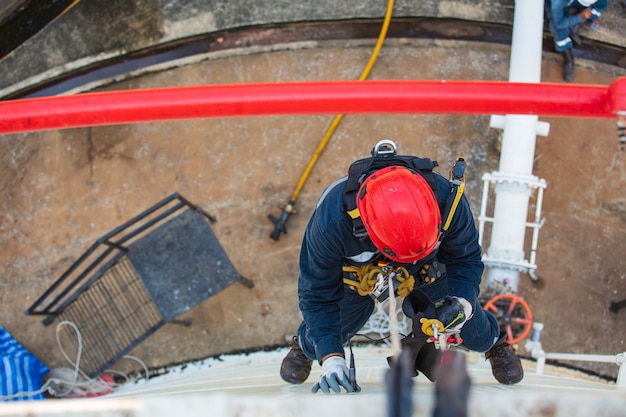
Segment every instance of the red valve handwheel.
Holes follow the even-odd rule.
[[[484,310],[490,311],[495,315],[502,330],[506,331],[507,337],[507,342],[512,345],[518,343],[527,337],[532,327],[532,323],[533,319],[531,310],[527,303],[520,297],[513,294],[501,294],[493,297],[483,306]]]

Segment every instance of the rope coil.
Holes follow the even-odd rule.
[[[367,264],[362,266],[343,266],[343,271],[356,275],[357,279],[344,278],[344,282],[357,290],[360,296],[367,296],[373,291],[380,276],[384,274],[382,267],[374,264]],[[412,291],[415,285],[415,280],[414,276],[410,274],[406,268],[402,267],[395,268],[396,276],[393,278],[398,281],[397,295],[404,298]]]

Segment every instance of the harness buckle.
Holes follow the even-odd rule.
[[[389,285],[391,281],[394,294],[395,295],[400,283],[396,278],[398,274],[395,268],[386,263],[380,264],[379,262],[379,266],[381,267],[382,272],[377,275],[377,281],[369,295],[375,300],[382,303],[384,301],[389,297]]]

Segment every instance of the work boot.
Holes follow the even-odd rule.
[[[523,370],[520,359],[518,358],[510,344],[506,343],[506,335],[502,335],[496,343],[490,350],[485,353],[485,357],[490,361],[493,375],[498,382],[502,384],[509,385],[515,384],[519,382],[523,379]]]
[[[569,82],[573,79],[574,65],[574,58],[573,53],[571,48],[566,51],[562,52],[563,57],[564,61],[563,66],[563,79]]]
[[[578,33],[579,30],[583,23],[579,23],[574,25],[569,28],[570,37],[574,43],[578,46],[582,46],[582,41]]]
[[[280,370],[280,375],[282,379],[291,384],[300,384],[306,381],[311,371],[312,364],[312,360],[307,357],[303,352],[295,335],[292,339],[292,345],[290,350],[285,357],[282,362]]]

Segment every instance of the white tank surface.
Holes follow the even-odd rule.
[[[179,366],[160,376],[132,381],[118,386],[114,392],[99,398],[85,399],[66,399],[4,404],[0,409],[0,416],[55,416],[59,415],[163,417],[184,416],[277,416],[319,417],[324,416],[361,417],[388,417],[388,396],[385,378],[388,367],[386,357],[391,353],[391,346],[360,345],[354,347],[357,381],[362,388],[361,393],[323,394],[311,394],[310,389],[319,376],[321,368],[315,363],[309,380],[301,385],[290,385],[281,380],[278,373],[281,361],[287,352],[287,348],[236,355],[227,355]],[[541,375],[534,373],[535,362],[523,360],[525,379],[515,386],[499,385],[493,377],[489,365],[480,354],[466,353],[467,367],[471,382],[468,409],[469,416],[569,416],[623,416],[626,409],[626,392],[615,385],[573,371],[547,366]],[[434,407],[434,384],[421,375],[413,379],[412,396],[412,416],[432,416]]]

